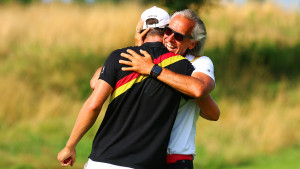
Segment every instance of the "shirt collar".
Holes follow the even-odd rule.
[[[165,48],[165,47],[162,42],[147,42],[142,45],[142,46],[151,47],[161,47]]]

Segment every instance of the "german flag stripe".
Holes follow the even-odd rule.
[[[114,101],[112,100],[124,93],[133,86],[133,85],[138,83],[142,81],[148,77],[149,76],[140,75],[136,78],[131,80],[119,87],[115,90],[114,91],[111,97],[111,98],[110,102]]]
[[[111,103],[114,99],[122,94],[132,87],[133,85],[141,82],[147,78],[148,76],[137,74],[139,73],[134,72],[130,74],[121,79],[117,82],[110,101]],[[180,55],[176,55],[176,54],[170,52],[160,56],[159,58],[153,60],[154,63],[157,64],[162,67],[166,67],[181,60],[186,59]]]
[[[155,64],[158,64],[162,62],[164,60],[174,56],[181,56],[174,53],[170,52],[168,53],[167,53],[163,55],[162,55],[159,57],[153,60],[154,65]]]
[[[137,78],[140,74],[139,74],[135,72],[134,72],[130,74],[121,79],[117,82],[115,87],[114,90],[115,90],[125,84],[132,80]]]

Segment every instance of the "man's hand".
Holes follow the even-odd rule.
[[[76,156],[76,152],[75,148],[72,148],[70,149],[66,147],[58,154],[57,159],[60,162],[61,166],[65,167],[71,165],[69,166],[73,166],[76,160],[75,161]]]
[[[137,46],[141,46],[144,42],[145,35],[149,32],[150,28],[148,28],[142,32],[141,32],[143,25],[144,22],[141,20],[140,20],[137,25],[136,27],[135,40],[135,45]]]
[[[151,69],[153,68],[154,64],[151,56],[148,52],[141,50],[140,51],[145,57],[142,56],[136,53],[135,51],[129,49],[126,51],[130,54],[122,53],[121,52],[121,56],[131,61],[119,60],[120,65],[121,64],[124,64],[132,67],[122,67],[122,70],[125,71],[134,71],[140,74],[145,75],[150,75]]]

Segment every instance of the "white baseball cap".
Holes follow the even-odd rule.
[[[141,20],[144,22],[142,30],[143,30],[149,27],[152,28],[163,28],[167,25],[168,25],[170,21],[170,17],[168,13],[164,10],[155,6],[152,6],[154,7],[148,9],[143,12],[141,16]],[[147,19],[151,19],[149,18],[154,18],[158,20],[158,22],[157,24],[147,25],[146,23]]]

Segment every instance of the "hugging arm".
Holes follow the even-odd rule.
[[[200,99],[195,99],[196,104],[197,104],[200,109],[200,116],[204,118],[205,119],[213,121],[217,121],[218,120],[220,115],[220,111],[218,106],[211,96],[209,95],[205,97]]]
[[[193,73],[192,76],[181,75],[174,72],[163,67],[161,74],[156,78],[159,80],[174,88],[176,90],[191,97],[196,98],[202,98],[208,95],[214,88],[214,82],[212,78],[207,75],[203,73],[197,72]],[[131,61],[120,60],[119,63],[127,65],[132,67],[123,67],[122,70],[125,71],[134,71],[140,74],[149,75],[154,64],[151,57],[147,52],[142,50],[140,52],[146,57],[143,57],[131,50],[127,50],[128,54],[122,52],[121,56],[130,60]]]

